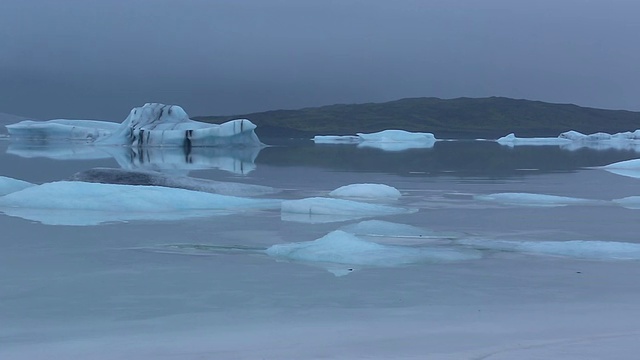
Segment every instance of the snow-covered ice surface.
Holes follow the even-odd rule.
[[[640,129],[633,132],[623,132],[614,134],[610,134],[601,132],[590,134],[585,134],[572,130],[560,134],[558,137],[526,138],[521,138],[512,133],[500,138],[496,140],[499,144],[509,146],[517,146],[521,145],[536,146],[557,145],[568,150],[575,150],[583,148],[589,148],[599,150],[615,149],[620,150],[640,150]]]
[[[491,142],[438,142],[434,148],[392,152],[284,141],[280,145],[262,149],[249,173],[223,171],[204,161],[189,175],[213,186],[230,182],[239,196],[232,197],[178,188],[64,182],[75,174],[98,168],[117,168],[119,164],[113,156],[67,160],[43,156],[27,158],[4,152],[10,142],[0,142],[0,176],[38,184],[0,197],[4,211],[23,211],[22,215],[0,213],[0,359],[34,360],[45,359],[414,359],[636,359],[640,349],[640,334],[636,319],[640,316],[639,215],[632,205],[640,195],[637,179],[601,171],[602,166],[631,159],[633,153],[614,150],[604,152],[588,149],[573,153],[554,147],[506,148]],[[398,199],[359,198],[351,215],[335,215],[336,205],[348,200],[327,197],[330,192],[346,184],[385,184],[403,193]],[[334,215],[299,214],[282,212],[279,201],[298,201],[325,195]],[[479,200],[475,194],[534,194],[534,199],[520,198],[512,205]],[[571,206],[521,206],[525,203],[540,203],[541,194],[588,201],[569,201]],[[149,181],[174,181],[178,187],[195,185],[189,178],[166,171]],[[255,185],[284,191],[252,198],[242,186]],[[370,214],[361,220],[363,205],[385,206],[405,211]],[[340,222],[284,221],[289,215],[310,219],[314,216],[340,218]],[[143,167],[124,171],[125,177],[156,169]],[[567,199],[547,198],[551,204],[567,203]]]
[[[247,146],[260,146],[261,144],[254,131],[256,126],[247,119],[232,120],[223,124],[211,124],[190,120],[186,112],[179,106],[156,103],[148,103],[143,106],[132,109],[126,119],[120,124],[106,121],[57,119],[46,121],[33,121],[27,120],[6,126],[11,138],[16,139],[51,141],[76,141],[106,145],[125,145],[137,147],[158,146],[191,147],[240,145]]]
[[[359,198],[372,199],[397,199],[402,196],[399,190],[393,187],[383,184],[351,184],[339,187],[328,194],[333,197]]]
[[[390,129],[372,133],[359,133],[355,135],[333,136],[335,135],[316,135],[312,140],[317,144],[356,144],[360,147],[366,147],[377,148],[386,151],[402,151],[411,149],[428,148],[432,148],[437,140],[432,133],[412,132],[402,130]]]

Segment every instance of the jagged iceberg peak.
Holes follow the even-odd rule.
[[[262,146],[254,131],[257,126],[247,119],[233,120],[219,125],[200,122],[191,120],[183,108],[176,105],[168,105],[157,103],[148,103],[143,106],[132,109],[126,119],[120,124],[104,121],[58,119],[44,122],[24,121],[6,126],[12,138],[23,139],[34,139],[50,141],[63,141],[72,140],[90,143],[112,145],[124,145],[140,147],[145,146],[168,146],[189,148],[196,147],[238,145],[247,146]]]

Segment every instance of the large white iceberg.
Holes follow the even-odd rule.
[[[12,178],[0,176],[0,197],[14,192],[19,191],[32,186],[35,186],[35,184],[20,180]]]
[[[105,121],[57,119],[43,122],[25,121],[6,126],[11,137],[17,139],[53,141],[78,141],[97,144],[126,145],[135,147],[150,146],[166,146],[183,147],[189,149],[193,147],[238,145],[249,146],[257,146],[262,145],[253,130],[257,127],[247,119],[239,119],[230,121],[220,125],[204,123],[191,120],[186,113],[180,106],[155,103],[148,103],[144,106],[132,109],[128,117],[120,124]]]
[[[276,208],[280,205],[278,200],[242,198],[167,187],[122,185],[61,181],[34,186],[0,197],[0,212],[10,215],[54,225],[93,225],[107,222],[145,219],[146,220],[165,220],[216,215],[256,209]]]
[[[609,241],[584,241],[580,240],[566,241],[524,241],[502,240],[478,239],[464,239],[457,242],[460,244],[470,246],[476,249],[526,253],[537,255],[557,256],[595,260],[640,260],[640,244]]]
[[[516,137],[514,133],[511,133],[507,135],[496,140],[499,144],[504,145],[512,146],[523,145],[566,145],[572,142],[570,139],[562,138],[546,138],[542,137],[530,138],[522,138]]]
[[[286,200],[281,202],[282,220],[286,221],[307,222],[311,223],[322,222],[333,222],[357,219],[366,217],[392,215],[413,213],[418,210],[384,205],[366,203],[343,199],[337,199],[317,197],[294,200]]]
[[[401,197],[401,193],[396,188],[383,184],[350,184],[338,188],[330,192],[329,195],[333,197],[361,198],[374,199],[397,199]]]
[[[390,267],[406,265],[424,262],[434,263],[460,261],[481,258],[480,252],[467,249],[461,249],[434,247],[416,247],[385,245],[366,241],[354,235],[340,230],[336,230],[316,240],[312,241],[272,245],[265,252],[269,255],[277,258],[294,261],[342,264],[371,267]]]
[[[494,202],[507,205],[512,205],[538,207],[554,207],[572,205],[597,204],[600,203],[599,201],[579,198],[552,195],[529,193],[493,193],[495,194],[479,195],[474,196],[475,199],[483,201]]]
[[[432,133],[412,132],[401,130],[391,129],[373,133],[359,133],[355,136],[351,135],[344,136],[318,135],[313,138],[314,143],[321,144],[358,144],[358,147],[372,147],[387,151],[401,151],[416,148],[432,148],[437,140]]]

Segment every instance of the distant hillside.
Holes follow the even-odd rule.
[[[428,98],[409,98],[384,103],[344,104],[294,110],[278,110],[229,116],[205,116],[195,118],[201,121],[220,123],[237,118],[248,118],[258,126],[257,135],[268,137],[285,136],[290,137],[320,135],[345,135],[360,132],[372,132],[388,129],[402,129],[410,131],[431,132],[440,138],[455,137],[498,137],[514,131],[518,136],[556,136],[563,131],[574,130],[586,133],[631,131],[640,128],[640,112],[589,108],[568,104],[555,104],[536,101],[514,99],[499,97],[488,98],[464,98],[450,99]]]

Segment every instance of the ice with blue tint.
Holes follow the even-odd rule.
[[[437,140],[432,133],[412,132],[401,130],[391,129],[373,133],[359,133],[355,136],[352,135],[342,136],[316,135],[312,140],[318,144],[356,144],[360,147],[369,147],[376,148],[387,151],[401,151],[416,148],[432,148]]]
[[[68,181],[61,181],[34,186],[0,197],[0,211],[6,214],[54,225],[93,225],[106,222],[136,220],[168,220],[224,214],[255,209],[278,208],[279,200],[242,198],[181,189],[151,186],[118,185]]]
[[[366,203],[343,199],[338,199],[317,197],[294,200],[285,200],[281,202],[282,220],[288,221],[307,222],[313,223],[316,222],[325,222],[344,221],[366,217],[413,213],[418,210],[384,205]]]
[[[57,119],[43,122],[31,121],[24,121],[6,126],[11,138],[18,139],[53,141],[78,141],[87,143],[138,146],[174,146],[187,148],[205,146],[227,146],[231,145],[258,146],[262,145],[253,130],[257,127],[247,119],[239,119],[230,121],[220,125],[204,123],[191,120],[181,106],[156,103],[148,103],[143,106],[132,109],[127,118],[120,124],[106,121]]]
[[[2,196],[36,185],[31,183],[24,181],[8,177],[0,176],[0,196]]]
[[[278,190],[274,188],[266,186],[233,182],[224,182],[207,179],[189,177],[185,176],[171,175],[153,171],[147,171],[104,168],[96,168],[73,174],[69,180],[95,183],[110,184],[133,185],[159,186],[173,188],[178,188],[217,194],[235,196],[258,196],[276,193]]]
[[[383,184],[372,184],[365,183],[361,184],[351,184],[340,187],[330,192],[329,195],[333,197],[363,198],[374,199],[397,199],[401,197],[401,193],[396,188]]]
[[[456,242],[462,245],[470,246],[476,249],[524,253],[536,255],[569,257],[573,258],[595,260],[640,260],[640,244],[623,242],[607,241],[585,241],[581,240],[565,241],[524,241],[502,240],[480,239],[463,239]]]
[[[477,259],[481,257],[481,253],[476,250],[433,247],[416,247],[385,245],[364,240],[352,234],[340,230],[336,230],[314,241],[300,242],[274,245],[265,250],[267,254],[276,258],[294,261],[317,263],[341,264],[370,267],[392,267],[425,262],[450,262]]]
[[[640,159],[632,159],[630,160],[613,163],[600,168],[614,174],[635,178],[640,178]]]
[[[596,204],[600,202],[593,200],[585,199],[561,196],[529,193],[493,193],[495,194],[479,195],[475,195],[474,198],[478,200],[503,204],[508,205],[539,207],[554,207],[571,205],[592,204]]]

